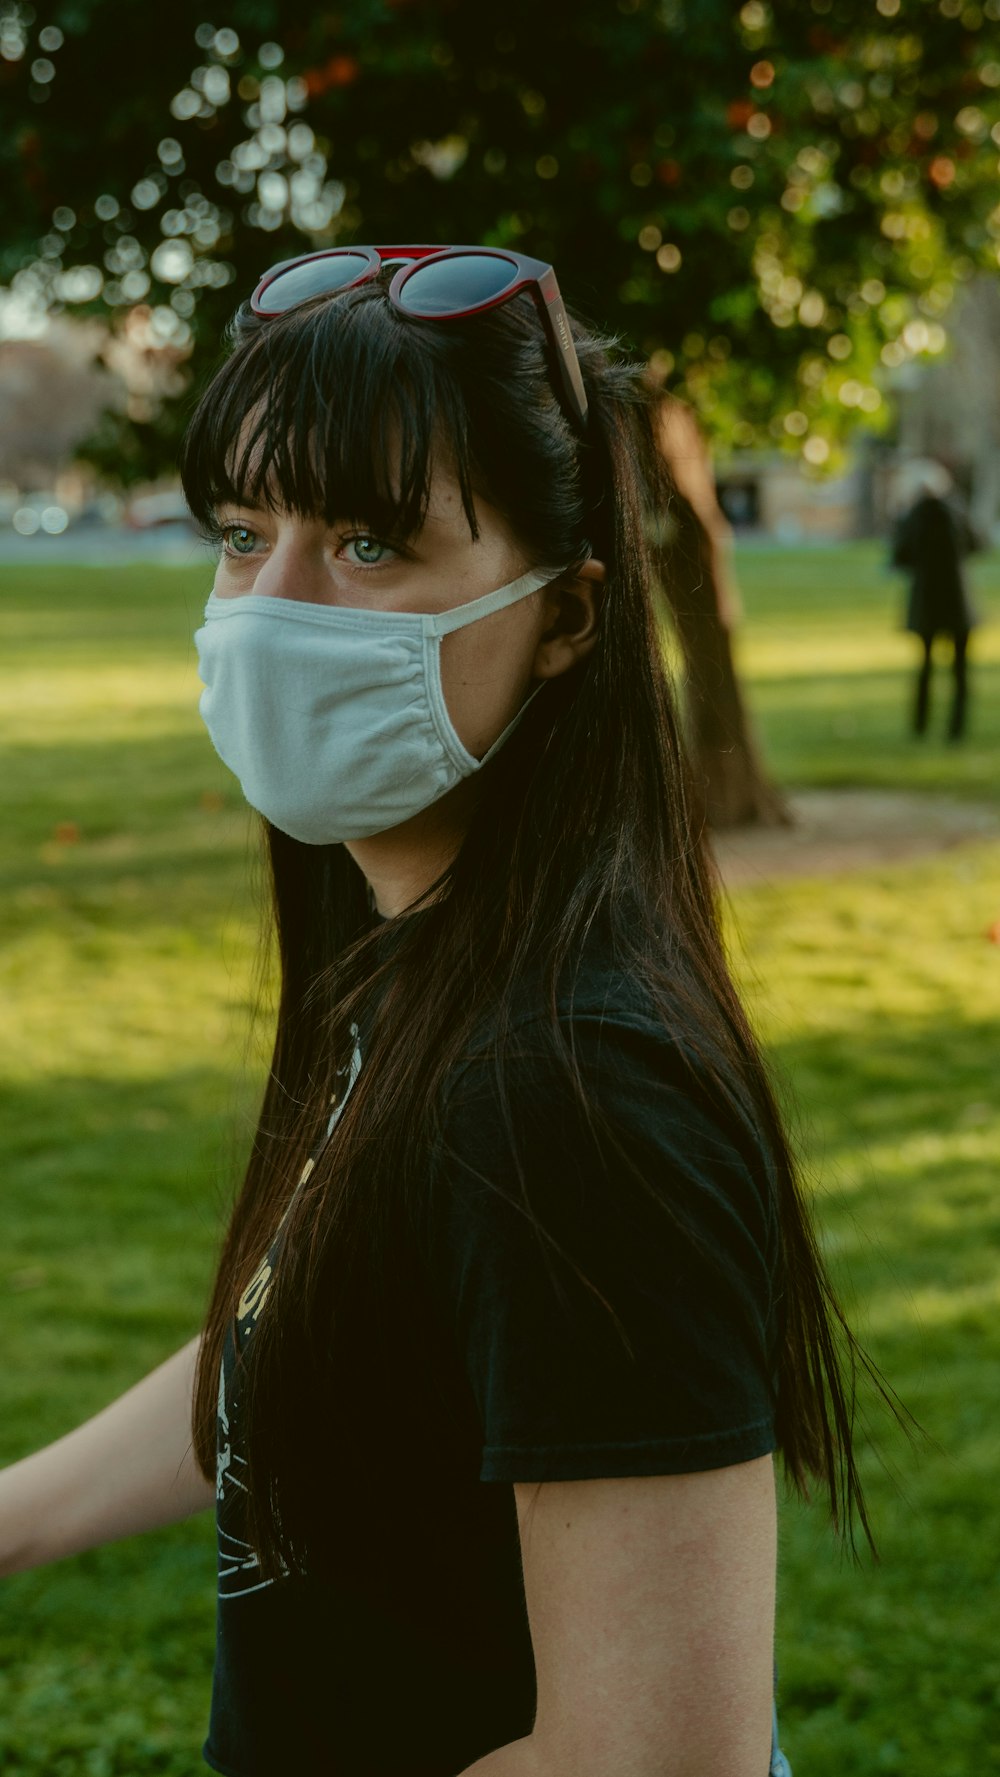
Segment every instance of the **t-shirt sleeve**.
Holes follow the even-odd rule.
[[[481,1480],[506,1482],[696,1472],[750,1460],[774,1450],[777,1229],[773,1171],[748,1119],[714,1104],[660,1030],[596,1017],[573,1019],[573,1043],[587,1108],[582,1108],[558,1065],[524,1044],[507,1076],[505,1113],[492,1062],[471,1062],[459,1076],[447,1104],[435,1177],[430,1276],[475,1400],[482,1429]],[[562,1249],[561,1255],[535,1233],[533,1214]]]

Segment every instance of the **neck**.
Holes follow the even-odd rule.
[[[429,808],[396,828],[360,840],[346,842],[346,848],[364,875],[373,893],[377,912],[389,919],[402,913],[431,889],[455,858],[465,836],[472,808],[473,786],[466,780]]]

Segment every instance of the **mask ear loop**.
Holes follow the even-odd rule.
[[[532,703],[544,689],[548,681],[543,679],[525,701],[517,713],[479,762],[480,769],[486,765],[501,748],[523,719]],[[551,584],[569,571],[566,567],[555,572],[544,572],[544,578],[539,574],[529,574],[503,591],[514,594],[514,598],[505,600],[505,604],[525,595],[528,581],[538,581],[533,590],[540,590],[542,585]],[[474,601],[480,604],[484,601]]]
[[[566,567],[530,570],[516,581],[449,611],[422,617],[425,637],[439,639],[497,611],[507,608],[557,580],[568,571]],[[479,770],[495,756],[522,720],[529,706],[544,687],[544,679],[529,696],[515,715],[477,764]],[[438,695],[449,729],[453,726],[444,704],[438,667]]]
[[[512,720],[506,727],[478,763],[480,769],[486,765],[502,747],[508,738],[522,721],[530,706],[544,688],[548,681],[543,680],[530,694]]]
[[[444,612],[422,615],[424,634],[434,637],[443,637],[480,619],[510,606],[558,579],[569,570],[564,567],[557,569],[551,568],[530,571],[508,585]]]

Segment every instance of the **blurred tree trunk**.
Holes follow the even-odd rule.
[[[787,801],[765,771],[733,662],[730,634],[742,611],[730,564],[731,532],[717,500],[708,452],[689,408],[667,396],[659,409],[658,438],[675,490],[668,513],[656,515],[655,544],[663,593],[668,602],[684,657],[687,728],[692,764],[710,825],[717,829],[756,824],[773,826],[793,824]]]

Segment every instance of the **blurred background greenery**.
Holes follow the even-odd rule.
[[[350,6],[232,0],[208,22],[200,0],[178,0],[155,24],[129,0],[4,0],[0,12],[0,171],[6,195],[0,273],[17,307],[108,321],[145,361],[123,407],[108,414],[86,448],[115,477],[142,479],[170,464],[183,409],[159,398],[209,369],[225,319],[270,263],[294,253],[352,239],[404,242],[430,227],[436,240],[513,246],[555,262],[569,298],[653,364],[653,372],[691,405],[715,445],[778,444],[811,469],[831,465],[858,419],[875,430],[892,423],[884,388],[894,372],[944,352],[955,297],[978,276],[996,277],[1000,219],[995,185],[1000,119],[999,0],[580,0],[571,8],[508,0],[500,14],[453,0],[353,0]],[[100,362],[124,362],[104,344]]]

